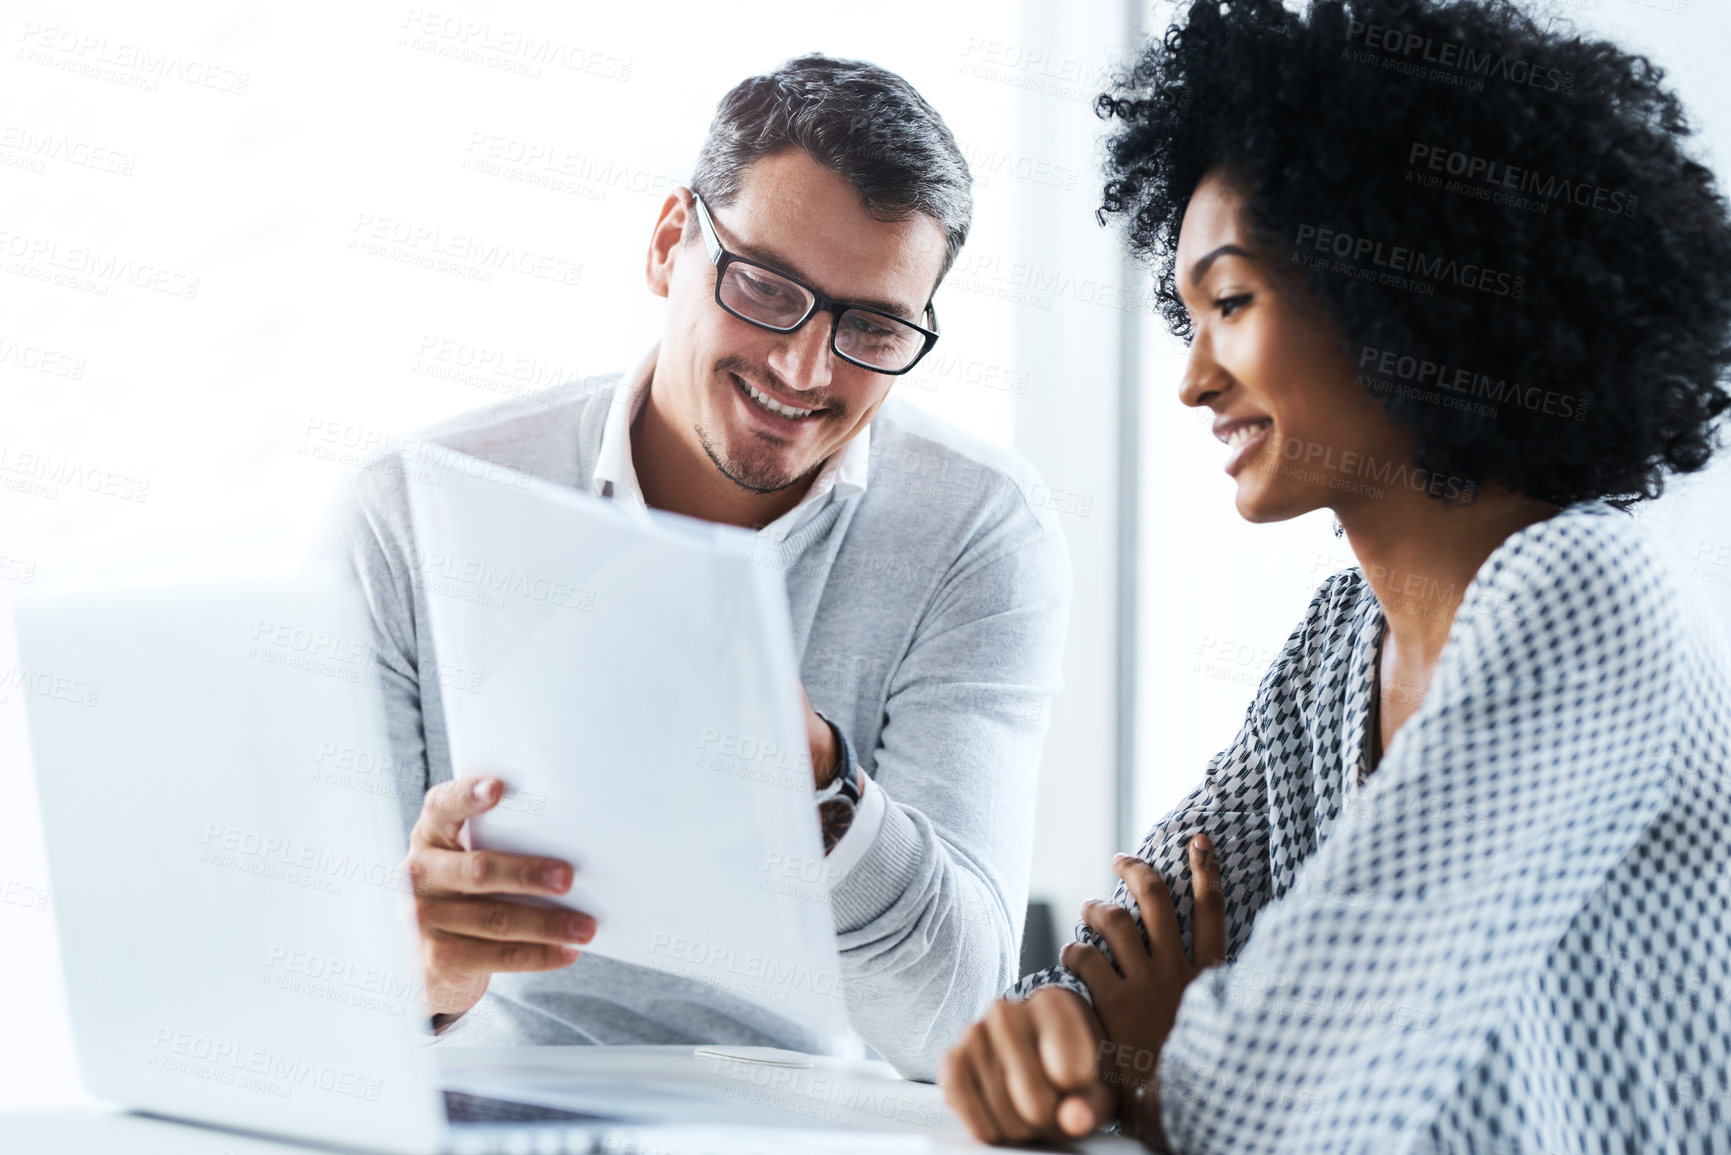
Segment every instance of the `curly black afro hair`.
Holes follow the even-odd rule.
[[[1543,24],[1506,0],[1316,0],[1301,14],[1274,0],[1199,0],[1096,104],[1110,122],[1102,219],[1122,213],[1132,251],[1155,267],[1157,310],[1175,334],[1188,339],[1191,324],[1176,294],[1174,262],[1181,220],[1200,179],[1218,166],[1247,197],[1248,226],[1284,272],[1337,325],[1371,392],[1420,439],[1418,465],[1434,474],[1494,481],[1559,505],[1598,497],[1625,506],[1660,494],[1666,473],[1701,470],[1717,447],[1716,419],[1731,403],[1721,383],[1731,359],[1731,223],[1710,171],[1687,155],[1687,117],[1655,64],[1560,24]]]

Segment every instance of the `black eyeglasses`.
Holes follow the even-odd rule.
[[[832,351],[845,361],[879,373],[899,375],[910,371],[938,340],[935,312],[928,302],[925,314],[933,328],[929,330],[892,314],[867,306],[837,301],[790,276],[726,250],[720,242],[706,206],[694,190],[692,198],[709,253],[716,267],[715,301],[728,313],[760,328],[783,334],[796,332],[821,310],[833,315],[830,343]]]

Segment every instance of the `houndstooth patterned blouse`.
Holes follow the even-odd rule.
[[[1209,763],[1204,783],[1150,832],[1138,851],[1171,885],[1187,947],[1192,903],[1182,847],[1200,829],[1216,840],[1226,892],[1229,960],[1189,986],[1159,1064],[1162,1121],[1175,1152],[1731,1152],[1731,686],[1717,629],[1686,596],[1646,533],[1621,511],[1590,501],[1515,533],[1491,555],[1465,593],[1425,702],[1398,732],[1375,773],[1365,779],[1366,732],[1384,620],[1372,591],[1355,568],[1329,578],[1268,672],[1233,744]],[[1023,978],[1015,995],[1055,982],[1088,997],[1077,977],[1058,966]],[[1136,911],[1121,883],[1112,900]]]

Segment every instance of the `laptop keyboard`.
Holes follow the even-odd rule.
[[[454,1126],[452,1148],[461,1155],[585,1155],[596,1150],[599,1125],[619,1122],[604,1116],[447,1090],[443,1091],[447,1118]]]

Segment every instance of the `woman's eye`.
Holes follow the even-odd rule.
[[[1219,311],[1223,317],[1229,317],[1251,300],[1250,294],[1241,294],[1233,296],[1214,299],[1212,303]]]

